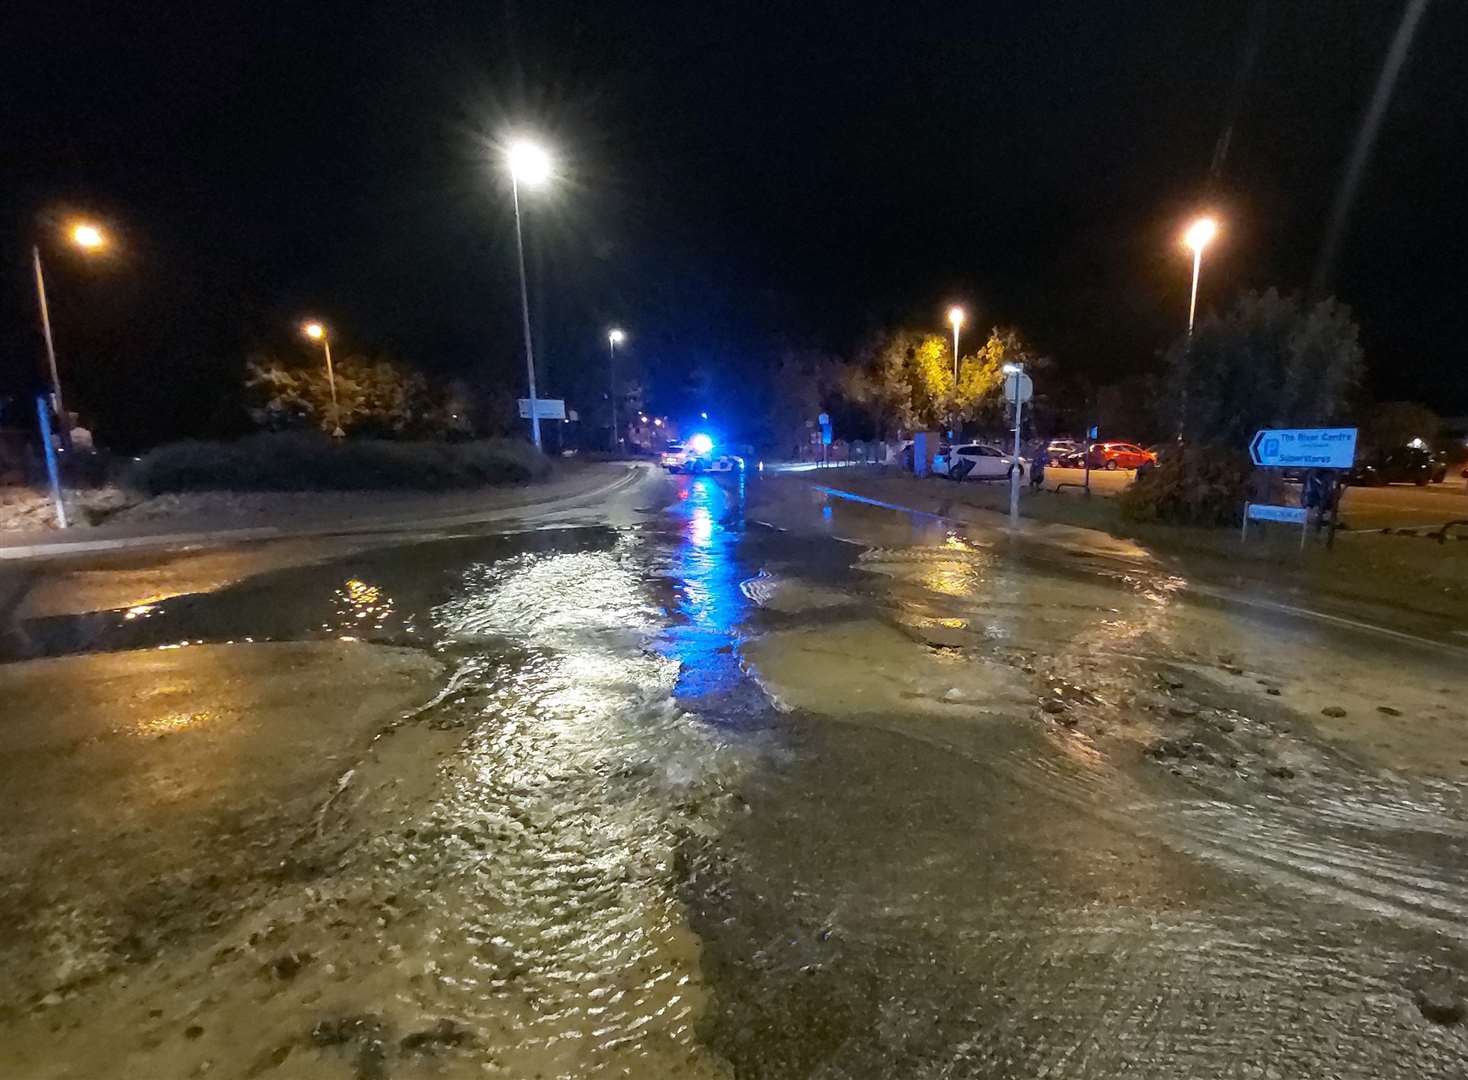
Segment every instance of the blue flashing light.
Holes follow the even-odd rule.
[[[704,455],[710,453],[713,448],[713,441],[707,434],[697,433],[688,438],[688,448],[698,455]]]

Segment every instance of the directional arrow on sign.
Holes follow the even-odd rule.
[[[1335,469],[1350,469],[1354,463],[1357,435],[1357,428],[1315,428],[1311,429],[1265,429],[1257,431],[1250,444],[1250,453],[1254,464],[1263,467]]]

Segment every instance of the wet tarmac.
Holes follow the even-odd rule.
[[[1444,1077],[1464,1075],[1468,1038],[1459,1022],[1468,956],[1468,674],[1460,654],[1223,598],[1152,563],[1016,543],[1012,537],[826,496],[802,479],[653,480],[603,511],[529,516],[510,531],[363,542],[339,538],[32,576],[0,626],[0,791],[9,814],[0,897],[0,1075],[32,1077],[641,1077]]]

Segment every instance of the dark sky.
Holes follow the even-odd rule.
[[[6,246],[0,377],[15,388],[42,363],[26,256],[56,212],[85,208],[117,226],[124,242],[112,258],[88,265],[57,249],[49,260],[59,346],[74,402],[131,441],[229,423],[220,386],[251,348],[302,349],[292,330],[307,312],[330,320],[343,349],[391,349],[429,368],[515,379],[521,362],[508,200],[491,145],[513,126],[543,132],[563,167],[555,189],[525,200],[535,306],[551,392],[575,390],[599,370],[602,327],[622,322],[643,358],[735,367],[782,344],[848,351],[876,325],[905,320],[939,327],[948,302],[965,302],[981,325],[1016,323],[1070,372],[1100,384],[1147,368],[1185,321],[1189,265],[1176,234],[1194,208],[1217,208],[1227,230],[1204,268],[1205,308],[1251,286],[1306,287],[1345,159],[1402,7],[1393,0],[1084,0],[1044,3],[379,3],[31,4],[0,14],[0,196]],[[1461,62],[1468,4],[1435,0],[1411,54],[1346,233],[1333,289],[1358,312],[1378,397],[1421,399],[1445,412],[1467,412],[1464,177],[1468,174],[1468,81]],[[1209,170],[1250,41],[1257,48],[1220,175]]]

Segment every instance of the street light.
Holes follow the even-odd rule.
[[[59,421],[63,446],[70,447],[70,421],[66,413],[62,395],[39,244],[33,244],[33,267],[38,303],[52,386],[53,406]],[[104,249],[108,242],[107,236],[100,226],[88,221],[76,221],[68,229],[68,237],[73,244],[84,251],[95,252]]]
[[[535,374],[523,246],[519,199],[519,188],[522,183],[531,188],[539,187],[549,180],[552,169],[551,160],[548,153],[535,142],[516,140],[509,143],[505,150],[505,161],[512,183],[512,192],[526,362],[532,437],[535,447],[540,450],[542,445],[537,403]]]
[[[609,384],[610,396],[611,440],[613,453],[619,449],[621,442],[618,429],[616,410],[615,354],[617,345],[622,343],[625,339],[625,333],[620,328],[613,328],[608,331],[607,337],[609,350]]]
[[[1218,222],[1210,216],[1199,217],[1192,223],[1184,234],[1184,244],[1193,250],[1193,272],[1188,321],[1188,332],[1189,338],[1193,331],[1202,255],[1204,250],[1216,237],[1218,230]]]
[[[332,403],[332,418],[334,427],[331,433],[334,438],[343,438],[345,433],[340,424],[340,413],[328,335],[322,323],[315,321],[310,321],[302,325],[302,332],[310,339],[321,342],[323,347]]]
[[[104,233],[98,226],[89,222],[76,222],[71,229],[71,239],[79,247],[90,250],[104,247],[107,241]]]
[[[952,306],[948,312],[948,320],[951,324],[953,329],[954,346],[953,350],[954,354],[953,361],[954,367],[955,391],[958,378],[959,352],[959,332],[965,320],[965,314],[962,308],[958,306]]]
[[[953,411],[950,417],[950,428],[957,427],[957,412],[959,365],[959,333],[965,319],[965,313],[961,307],[956,305],[951,307],[948,312],[948,319],[953,329],[953,376],[954,380],[953,395]]]

